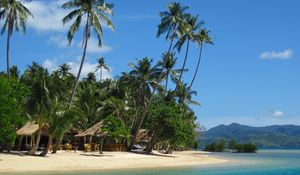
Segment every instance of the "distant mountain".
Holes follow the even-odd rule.
[[[216,127],[210,129],[204,133],[198,136],[198,141],[203,148],[207,144],[223,139],[227,141],[234,139],[240,143],[247,143],[249,142],[255,144],[260,148],[300,148],[300,126],[292,125],[275,125],[263,127],[254,127],[243,125],[237,123],[233,123],[229,125],[220,125]]]

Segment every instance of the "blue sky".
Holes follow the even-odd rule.
[[[183,1],[181,3],[190,7],[189,11],[193,14],[198,14],[200,18],[206,22],[206,26],[215,37],[213,46],[205,46],[203,54],[203,60],[194,88],[199,94],[194,98],[201,103],[201,107],[197,106],[193,107],[197,114],[199,122],[207,128],[222,124],[228,124],[234,122],[256,126],[261,126],[275,124],[300,124],[300,62],[299,58],[300,48],[300,35],[299,31],[300,25],[299,15],[300,1],[294,0],[263,0],[242,1],[238,0],[193,0]],[[108,0],[115,4],[113,21],[116,27],[115,33],[105,29],[103,39],[104,47],[100,49],[96,47],[95,39],[91,39],[88,51],[88,56],[83,73],[85,74],[94,69],[96,59],[101,56],[105,56],[107,64],[113,69],[111,73],[106,72],[105,77],[113,77],[123,71],[129,70],[128,63],[133,62],[138,58],[148,57],[158,60],[163,52],[168,48],[169,43],[162,38],[155,38],[159,19],[158,12],[165,10],[169,1],[165,0],[146,1],[134,0]],[[68,26],[63,26],[60,20],[68,12],[58,8],[64,0],[39,0],[26,4],[35,15],[35,19],[28,22],[28,29],[26,35],[13,34],[11,49],[11,63],[18,65],[22,71],[33,61],[39,62],[51,70],[55,69],[60,63],[70,63],[75,73],[82,53],[80,32],[75,38],[71,46],[66,46],[66,34]],[[189,82],[195,67],[198,51],[196,47],[192,46],[187,65],[191,72],[185,74],[185,81]],[[0,71],[5,70],[5,49],[6,35],[1,35],[0,40]],[[183,54],[179,54],[178,66],[182,64]]]

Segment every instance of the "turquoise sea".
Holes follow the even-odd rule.
[[[212,156],[230,160],[227,164],[218,165],[214,165],[194,167],[181,168],[163,169],[153,169],[135,170],[117,171],[113,172],[87,173],[70,173],[58,174],[61,175],[300,175],[300,150],[261,150],[257,153],[213,153]],[[48,175],[55,175],[53,174],[45,174]]]

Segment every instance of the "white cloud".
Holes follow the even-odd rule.
[[[260,54],[259,57],[264,60],[269,60],[273,59],[286,60],[291,59],[294,54],[294,51],[291,49],[286,49],[286,50],[279,52],[281,51],[277,52],[275,51],[267,52],[267,51]]]
[[[65,35],[59,34],[57,35],[51,35],[48,40],[49,42],[50,43],[55,45],[61,48],[63,48],[69,46],[68,43],[67,37]]]
[[[102,47],[100,47],[98,46],[98,42],[95,38],[91,37],[88,42],[87,51],[87,53],[106,53],[112,51],[112,49],[110,46],[103,44],[102,43]],[[57,47],[62,48],[69,47],[68,41],[66,36],[62,34],[54,34],[56,35],[51,35],[48,40],[49,43],[52,44],[56,45]],[[82,42],[78,42],[74,40],[71,44],[71,46],[75,46],[78,48],[82,48]]]
[[[58,63],[57,59],[47,59],[41,64],[50,71],[53,72],[51,71],[57,70],[59,66],[62,63]],[[85,62],[83,66],[81,74],[81,78],[82,78],[86,77],[89,72],[95,72],[95,67],[98,65],[95,63]],[[78,72],[80,65],[80,61],[78,61],[74,62],[72,61],[67,63],[71,68],[70,72],[76,76]],[[111,75],[112,69],[110,66],[110,71],[103,69],[103,79],[111,79],[112,77],[112,73]],[[98,80],[100,79],[99,72],[96,72],[96,77]]]
[[[98,46],[98,42],[95,38],[91,37],[88,42],[87,51],[89,53],[106,53],[112,51],[112,48],[110,46],[103,44],[102,43],[102,47],[100,47]],[[77,45],[77,47],[82,48],[82,42],[78,42]]]
[[[25,4],[32,13],[34,15],[34,19],[30,18],[28,21],[28,25],[36,30],[40,32],[51,31],[62,31],[67,29],[67,27],[64,27],[62,21],[63,17],[67,14],[68,11],[61,8],[61,5],[66,1],[64,0],[54,1],[50,0],[52,1],[32,1],[28,2]]]
[[[273,112],[272,110],[272,116],[275,117],[282,117],[286,114],[282,111],[278,110],[274,110]]]

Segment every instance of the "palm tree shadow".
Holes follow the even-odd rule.
[[[79,155],[85,156],[98,157],[115,157],[113,155],[109,155],[99,154],[92,154],[94,153],[90,154],[86,153],[82,153]]]
[[[177,158],[175,156],[171,155],[160,154],[152,153],[148,153],[144,151],[131,151],[131,153],[144,155],[147,156],[147,155],[150,156],[167,157],[172,158]]]

